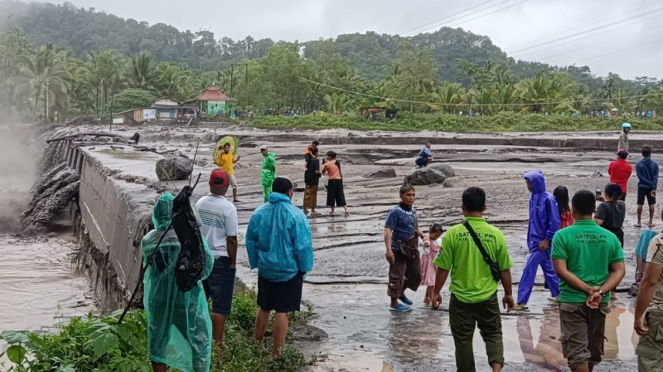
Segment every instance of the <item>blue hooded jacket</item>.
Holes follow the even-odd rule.
[[[546,191],[545,181],[543,174],[540,170],[536,170],[526,174],[522,177],[531,183],[531,198],[529,204],[529,222],[527,238],[529,251],[531,252],[539,250],[539,243],[547,238],[551,242],[555,233],[559,230],[561,220],[557,206],[557,202],[554,196]]]
[[[251,269],[257,268],[261,277],[273,282],[284,282],[291,279],[300,272],[306,273],[311,271],[313,267],[313,249],[311,237],[311,230],[306,215],[298,208],[292,205],[290,198],[286,195],[278,193],[272,193],[269,197],[268,202],[255,210],[250,220],[246,235],[246,246]]]
[[[658,181],[659,173],[659,166],[656,162],[651,160],[651,158],[647,157],[639,161],[636,165],[636,173],[639,180],[638,185],[639,188],[646,188],[656,190]]]

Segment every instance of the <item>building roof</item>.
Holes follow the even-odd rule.
[[[209,87],[208,87],[206,91],[197,97],[196,96],[196,100],[201,101],[226,101],[230,99],[222,92],[220,87],[214,85]]]

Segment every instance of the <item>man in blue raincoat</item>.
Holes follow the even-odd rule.
[[[518,297],[516,311],[523,311],[528,309],[527,304],[532,291],[538,267],[542,268],[546,281],[551,293],[551,300],[557,300],[560,293],[559,286],[559,280],[554,270],[551,257],[552,246],[551,242],[560,225],[561,219],[559,214],[555,197],[546,191],[544,176],[540,170],[535,170],[523,176],[531,193],[531,198],[529,204],[529,223],[527,237],[528,248],[530,253],[523,272],[518,288]]]
[[[148,346],[154,372],[166,372],[168,367],[184,372],[210,372],[212,333],[211,320],[204,290],[201,281],[188,292],[182,292],[176,284],[175,269],[181,246],[174,229],[168,229],[171,222],[174,196],[169,193],[164,193],[155,204],[152,218],[155,229],[149,232],[142,240],[143,265],[147,266],[144,276],[144,306],[148,324]],[[207,278],[212,271],[214,259],[205,239],[203,240],[206,256],[206,265],[203,279]],[[157,250],[157,244],[163,235],[163,239]]]
[[[259,269],[257,303],[260,309],[256,318],[255,338],[262,349],[265,332],[271,311],[277,312],[273,322],[273,349],[272,356],[276,359],[280,354],[280,349],[284,344],[288,326],[288,313],[300,310],[304,275],[313,269],[313,251],[310,228],[306,215],[298,208],[292,205],[293,183],[285,177],[278,177],[273,181],[272,190],[267,203],[256,209],[250,220],[246,235],[246,246],[251,269]]]

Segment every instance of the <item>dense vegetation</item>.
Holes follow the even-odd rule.
[[[86,318],[75,318],[59,329],[57,333],[41,334],[30,332],[5,331],[1,335],[9,345],[7,357],[11,363],[7,371],[20,372],[44,372],[48,371],[69,372],[121,372],[152,371],[149,362],[147,339],[147,326],[144,311],[131,311],[122,324],[117,326],[120,310],[112,314],[96,319],[90,315]],[[253,340],[253,325],[258,308],[255,303],[255,293],[251,291],[237,293],[233,298],[233,313],[226,326],[225,342],[228,350],[213,350],[211,372],[275,371],[292,372],[299,370],[307,363],[305,357],[292,346],[290,337],[287,339],[280,358],[276,360],[271,360],[271,349],[267,352],[259,351]],[[307,323],[311,315],[310,311],[298,314],[291,319],[291,326]]]
[[[360,107],[377,106],[400,109],[401,113],[439,113],[479,112],[484,116],[507,111],[518,113],[582,114],[595,110],[630,112],[642,110],[663,110],[663,83],[647,76],[627,81],[614,74],[604,77],[594,77],[588,67],[572,66],[562,68],[534,62],[516,61],[509,57],[488,38],[459,29],[443,28],[435,32],[408,37],[385,35],[374,33],[340,35],[335,39],[298,42],[275,42],[271,39],[255,40],[250,37],[237,41],[227,38],[218,39],[209,31],[180,31],[163,23],[154,25],[75,7],[71,4],[25,3],[0,1],[0,20],[5,22],[0,38],[0,97],[11,104],[1,108],[6,116],[29,118],[45,114],[48,100],[50,117],[58,110],[60,119],[88,114],[108,120],[113,112],[145,105],[156,98],[166,96],[181,100],[193,98],[210,84],[220,85],[233,100],[231,104],[243,111],[263,112],[267,109],[290,109],[301,114],[319,110],[336,113],[357,112]]]

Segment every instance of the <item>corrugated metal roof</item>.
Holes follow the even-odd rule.
[[[208,87],[206,91],[197,97],[196,96],[196,100],[203,101],[226,101],[230,99],[222,92],[220,87],[214,85],[209,87]]]

